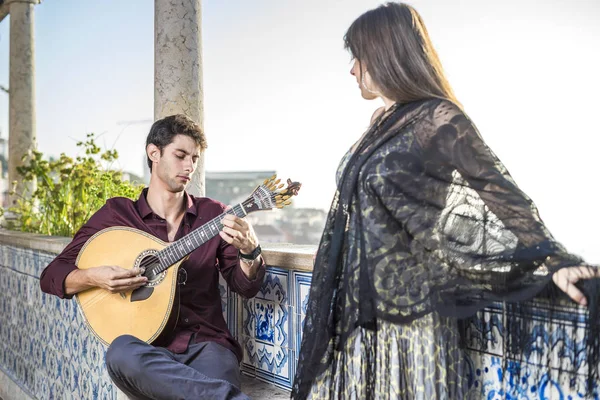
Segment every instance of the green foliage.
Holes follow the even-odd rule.
[[[107,150],[103,152],[95,143],[93,134],[88,134],[86,141],[78,142],[77,146],[84,150],[86,156],[78,156],[74,159],[62,153],[58,159],[44,160],[42,152],[34,151],[23,157],[24,165],[17,169],[26,188],[17,201],[17,205],[8,209],[17,219],[8,222],[8,228],[22,231],[61,236],[72,236],[109,198],[118,196],[137,199],[143,187],[123,180],[121,171],[110,170],[110,166],[118,157],[117,150]],[[26,187],[32,187],[32,182],[38,182],[33,193]]]

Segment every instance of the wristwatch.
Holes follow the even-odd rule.
[[[257,246],[252,252],[248,254],[244,254],[240,251],[238,252],[239,258],[247,262],[248,263],[255,261],[261,254],[261,249],[260,245],[257,245]]]

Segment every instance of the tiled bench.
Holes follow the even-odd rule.
[[[124,399],[123,395],[116,390],[105,371],[103,360],[105,349],[88,331],[73,301],[64,301],[39,291],[39,273],[69,240],[65,238],[47,237],[0,230],[0,396],[6,400],[34,398],[39,399]],[[269,267],[263,286],[255,299],[245,300],[230,291],[221,281],[221,295],[224,318],[244,350],[242,369],[245,374],[243,387],[255,400],[288,398],[296,367],[306,304],[311,278],[313,246],[263,246]],[[537,381],[515,380],[511,372],[516,363],[509,363],[509,369],[501,362],[503,322],[502,304],[487,308],[473,324],[467,342],[476,340],[478,335],[493,335],[495,344],[484,353],[470,348],[466,354],[473,398],[547,398],[582,399],[574,390],[569,388],[569,382],[555,380],[551,375],[545,375]],[[543,351],[565,347],[564,338],[568,338],[568,346],[581,346],[581,337],[573,337],[562,324],[567,319],[581,315],[584,311],[569,304],[559,313],[554,325],[539,324],[536,336],[531,338]],[[577,351],[564,351],[559,361],[566,363],[582,362]],[[583,373],[577,375],[573,381],[581,389],[584,379]],[[594,395],[600,398],[597,387]],[[537,368],[528,363],[527,368]]]
[[[42,293],[39,288],[39,276],[42,270],[67,243],[70,239],[28,234],[0,230],[0,396],[6,400],[35,398],[40,399],[122,399],[126,398],[111,383],[104,366],[105,347],[92,336],[86,327],[74,301],[66,301]],[[222,303],[224,316],[230,325],[232,333],[247,344],[250,336],[256,340],[253,348],[257,351],[270,345],[272,350],[277,344],[278,354],[287,353],[286,359],[270,358],[263,353],[248,353],[247,346],[242,367],[244,374],[244,388],[255,395],[256,399],[288,398],[295,361],[295,341],[291,339],[293,326],[285,325],[285,333],[280,326],[270,325],[262,328],[262,335],[255,336],[255,331],[242,331],[243,326],[249,326],[242,317],[242,309],[250,304],[261,304],[272,310],[278,298],[289,304],[290,289],[281,292],[269,285],[279,286],[276,270],[269,267],[270,271],[259,299],[243,302],[221,282]],[[265,245],[265,254],[271,261],[289,262],[290,253],[276,251]],[[298,247],[298,252],[305,250],[306,256],[295,254],[296,264],[310,266],[313,249]],[[274,339],[273,329],[278,329],[278,335],[285,334],[284,340],[280,336],[272,343],[260,339],[270,336]],[[280,312],[279,317],[291,321],[291,316],[283,316]],[[285,312],[290,312],[292,308],[285,306]]]

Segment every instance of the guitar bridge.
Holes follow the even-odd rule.
[[[140,301],[148,299],[150,297],[154,290],[154,288],[145,286],[139,288],[134,290],[131,295],[130,302]]]

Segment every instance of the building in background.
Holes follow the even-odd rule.
[[[264,180],[276,174],[276,171],[243,171],[221,172],[215,172],[205,171],[206,196],[228,205],[234,205],[243,202],[252,192],[255,188],[264,182]]]
[[[264,243],[318,244],[327,214],[324,210],[308,208],[296,208],[293,204],[283,209],[276,209],[268,211],[260,211],[249,214],[246,218],[251,222],[258,237]],[[235,205],[241,203],[249,197],[255,188],[264,182],[264,180],[276,174],[276,171],[246,171],[216,172],[206,171],[205,175],[206,191],[206,196],[228,205]]]
[[[246,218],[251,222],[257,235],[262,242],[269,243],[318,244],[322,233],[326,217],[326,211],[313,208],[298,208],[294,207],[292,198],[292,205],[282,209],[260,211],[249,214]],[[223,172],[205,171],[205,185],[206,196],[231,206],[241,203],[251,195],[255,188],[264,182],[264,180],[276,174],[272,169],[263,171],[229,171]],[[125,173],[123,178],[148,185],[150,178],[150,173],[144,154],[144,178],[137,177],[132,174]]]

